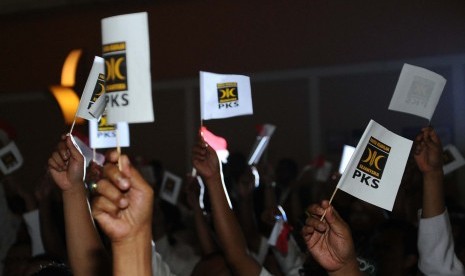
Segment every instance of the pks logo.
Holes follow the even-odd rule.
[[[219,108],[230,108],[239,106],[238,102],[239,98],[238,97],[239,95],[237,82],[229,82],[225,83],[218,83],[217,86],[217,91]]]
[[[126,52],[126,46],[125,42],[119,42],[115,43],[109,44],[103,46],[103,56],[105,60],[106,80],[106,91],[109,92],[124,91],[128,90],[127,75]]]
[[[116,129],[116,125],[110,124],[107,123],[107,115],[105,114],[103,114],[100,119],[98,125],[98,130],[99,132],[110,131],[115,131]]]
[[[374,137],[370,137],[369,141],[359,162],[356,170],[353,175],[354,179],[359,177],[361,182],[375,189],[379,187],[379,181],[381,180],[384,170],[391,148],[391,147],[381,142]]]
[[[96,102],[99,97],[105,93],[105,89],[104,85],[105,83],[105,79],[103,74],[99,74],[97,81],[92,94],[88,107],[88,109],[90,109],[92,105]]]

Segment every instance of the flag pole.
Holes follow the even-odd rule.
[[[116,142],[118,157],[118,167],[120,171],[122,170],[121,157],[121,149],[119,141],[119,134],[118,127],[116,127]]]
[[[191,175],[192,177],[196,177],[197,176],[197,172],[195,168],[196,167],[192,167]],[[203,121],[201,117],[200,122],[200,131],[201,129],[203,126]],[[200,133],[200,134],[203,139],[203,133],[201,130]]]
[[[76,122],[77,116],[77,112],[76,112],[74,117],[73,122],[70,129],[69,134],[72,134],[72,132],[74,128]]]
[[[329,205],[331,205],[332,201],[333,200],[336,193],[338,189],[338,185],[337,185],[333,192],[333,193],[329,201]],[[324,218],[326,214],[327,209],[326,208],[323,214],[320,219],[321,222]]]

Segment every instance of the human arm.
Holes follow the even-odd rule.
[[[329,275],[336,276],[341,275],[345,276],[350,275],[362,275],[359,269],[353,242],[349,226],[345,223],[336,211],[333,206],[329,205],[329,202],[325,200],[320,204],[313,204],[307,210],[309,215],[302,230],[302,234],[307,246],[307,248],[315,260],[327,271]],[[326,211],[324,219],[320,222],[320,218]]]
[[[441,142],[436,133],[431,127],[423,129],[416,138],[416,144],[414,157],[418,167],[423,175],[423,200],[418,232],[419,268],[425,275],[464,275],[465,271],[463,265],[457,257],[454,251],[454,242],[449,217],[445,205],[443,186],[443,174],[442,149]]]
[[[89,207],[84,181],[85,161],[83,156],[72,140],[72,136],[67,135],[59,142],[55,152],[54,151],[48,161],[50,175],[61,191],[63,201],[63,205],[68,259],[74,275],[101,275],[109,272],[109,258],[106,252],[93,221]]]
[[[235,275],[259,275],[261,268],[259,264],[247,253],[247,248],[245,240],[238,222],[233,212],[229,207],[223,184],[221,173],[221,169],[218,158],[215,151],[200,137],[198,142],[193,149],[193,164],[199,174],[204,180],[209,192],[215,229],[217,233],[219,242],[223,250],[226,260],[231,267]]]
[[[443,168],[442,154],[443,152],[441,143],[435,131],[430,127],[423,128],[419,135],[417,135],[415,142],[416,142],[415,146],[414,158],[420,171],[423,173],[423,185],[422,218],[430,218],[444,213],[445,207],[443,185]]]
[[[210,226],[208,224],[205,216],[200,206],[199,200],[199,196],[200,190],[199,184],[194,177],[188,176],[186,193],[188,206],[194,211],[194,222],[202,253],[203,256],[206,256],[215,252],[219,249],[218,248],[213,238]]]
[[[238,219],[241,227],[245,236],[246,241],[249,249],[256,255],[260,253],[260,247],[262,239],[258,228],[255,216],[254,203],[253,196],[253,192],[255,188],[255,177],[252,172],[251,168],[247,167],[247,168],[241,175],[238,180],[236,184],[237,193],[239,197],[237,208]]]
[[[115,164],[106,164],[104,167],[104,178],[97,183],[97,196],[93,199],[92,206],[92,214],[111,241],[113,256],[113,275],[132,275],[136,276],[152,274],[152,249],[151,245],[152,235],[151,229],[153,201],[153,191],[150,186],[130,163],[128,157],[124,155],[120,157],[121,172]],[[110,160],[115,162],[119,158],[113,154]]]

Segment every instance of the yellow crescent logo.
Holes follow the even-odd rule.
[[[234,93],[235,88],[228,88],[224,89],[221,89],[222,94],[220,98],[222,99],[227,98],[236,97],[236,95]]]
[[[369,148],[367,148],[367,156],[366,158],[362,160],[362,162],[367,163],[369,163],[370,167],[374,165],[377,170],[381,170],[379,163],[381,159],[387,157],[383,155],[378,155],[378,153],[377,151],[373,151]]]
[[[385,158],[385,156],[381,155],[377,157],[376,157],[374,161],[374,166],[375,164],[376,169],[381,170],[381,168],[379,166],[379,160],[383,158]]]
[[[117,78],[121,80],[125,80],[125,76],[121,73],[121,64],[124,60],[124,57],[121,57],[116,60],[114,58],[110,58],[110,59],[105,61],[107,72],[106,80],[115,80],[115,78]]]
[[[115,64],[114,71],[114,73],[117,78],[121,80],[125,80],[125,76],[122,75],[120,70],[121,66],[121,64],[124,60],[124,57],[119,57]]]
[[[367,158],[363,160],[362,161],[362,162],[366,163],[370,162],[369,161],[372,157],[372,152],[370,148],[367,148],[368,154]]]

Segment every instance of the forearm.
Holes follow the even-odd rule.
[[[423,192],[422,215],[423,218],[428,218],[433,217],[439,215],[443,213],[445,209],[444,195],[443,188],[443,174],[442,170],[438,170],[430,172],[423,174]]]
[[[207,255],[212,253],[216,251],[217,247],[211,235],[210,227],[209,227],[200,207],[194,207],[194,213],[195,225],[201,248],[203,255]]]
[[[58,257],[62,257],[67,255],[65,246],[63,238],[53,218],[52,211],[52,203],[50,197],[46,197],[39,201],[39,212],[40,226],[41,236],[44,248],[46,253],[52,256]]]
[[[256,222],[254,212],[252,195],[242,199],[237,206],[238,216],[242,230],[244,230],[241,232],[246,234],[246,241],[248,245],[249,249],[253,250],[256,253],[258,253],[260,245],[260,240],[261,242],[260,235]]]
[[[248,255],[247,250],[246,243],[235,215],[228,204],[221,178],[219,176],[206,181],[209,190],[215,228],[218,236],[219,242],[222,248],[228,262],[232,267],[234,271],[237,275],[258,275],[260,271],[260,266]]]
[[[149,228],[134,239],[118,242],[112,242],[113,262],[113,276],[124,276],[128,275],[139,276],[152,276],[152,266],[151,268],[152,261],[151,238],[151,231]]]
[[[90,209],[85,190],[84,183],[79,183],[72,189],[62,192],[65,223],[66,239],[69,262],[75,276],[76,275],[101,275],[109,272],[111,267],[109,258],[94,224],[91,214]]]

